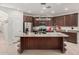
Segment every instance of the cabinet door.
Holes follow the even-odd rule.
[[[54,27],[56,22],[56,17],[52,17],[51,23]]]
[[[71,24],[72,22],[71,26],[77,26],[78,24],[78,14],[76,13],[74,14],[72,14],[71,17]]]
[[[34,26],[38,26],[39,25],[39,21],[38,20],[34,20]]]
[[[55,20],[56,24],[56,25],[63,26],[64,26],[64,16],[60,16],[55,18],[56,22]]]
[[[75,14],[65,15],[65,26],[77,26],[78,24],[78,14],[76,12]]]
[[[69,42],[77,44],[77,33],[73,33],[67,32],[69,33],[64,33],[70,36],[67,38],[66,39],[67,42]]]
[[[71,15],[65,15],[65,26],[71,26]]]
[[[32,16],[27,16],[26,18],[27,22],[32,22]]]
[[[33,21],[33,17],[31,16],[23,16],[23,21],[28,22],[32,22]]]

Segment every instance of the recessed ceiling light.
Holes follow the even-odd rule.
[[[51,11],[51,13],[55,13],[55,11]]]
[[[43,10],[46,10],[46,7],[43,7]]]
[[[64,10],[66,11],[70,9],[66,8]]]

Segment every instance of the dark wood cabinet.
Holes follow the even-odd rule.
[[[72,23],[70,23],[71,21],[71,15],[65,15],[65,26],[71,26]]]
[[[72,14],[71,17],[72,26],[78,26],[78,13],[74,13],[76,14]]]
[[[55,26],[53,25],[66,26],[78,26],[78,13],[74,13],[74,14],[63,15],[61,16],[51,17],[51,20],[37,20],[35,19],[40,17],[25,16],[23,16],[23,20],[26,22],[32,22],[33,24],[33,26],[37,26],[42,22],[43,22],[47,25],[45,26],[50,26],[48,25],[53,26],[51,25]]]
[[[77,33],[67,32],[63,32],[68,35],[69,35],[69,37],[65,39],[65,41],[77,44]]]
[[[50,50],[48,49],[55,50],[59,50],[63,53],[65,53],[65,49],[63,37],[20,37],[20,44],[19,53],[22,53],[24,50],[33,49],[46,50]]]
[[[23,16],[23,21],[26,22],[33,22],[33,17],[31,16]]]
[[[64,16],[60,16],[52,18],[54,19],[54,24],[57,25],[64,26]]]
[[[53,18],[52,22],[54,19],[55,22],[54,23],[55,25],[66,26],[78,26],[78,13],[74,13],[74,14],[65,15],[54,17]]]
[[[38,26],[40,22],[38,20],[34,20],[34,26]]]
[[[78,14],[76,12],[75,14],[65,15],[65,19],[64,17],[65,21],[65,26],[77,26],[78,24]]]
[[[42,24],[42,23],[47,26],[52,26],[52,21],[50,20],[36,20],[36,17],[34,20],[34,26],[38,26]]]

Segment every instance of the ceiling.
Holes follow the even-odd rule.
[[[68,13],[71,13],[74,12],[72,13],[79,12],[78,9],[79,11],[79,3],[46,3],[45,5],[41,5],[41,3],[0,3],[0,6],[11,8],[23,11],[25,15],[26,14],[27,14],[35,16],[55,16]],[[48,6],[49,8],[47,8]],[[50,7],[51,7],[52,8],[50,8]]]

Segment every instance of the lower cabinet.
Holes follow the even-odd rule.
[[[77,33],[67,32],[63,32],[68,35],[69,35],[69,37],[65,39],[65,41],[77,44]]]

